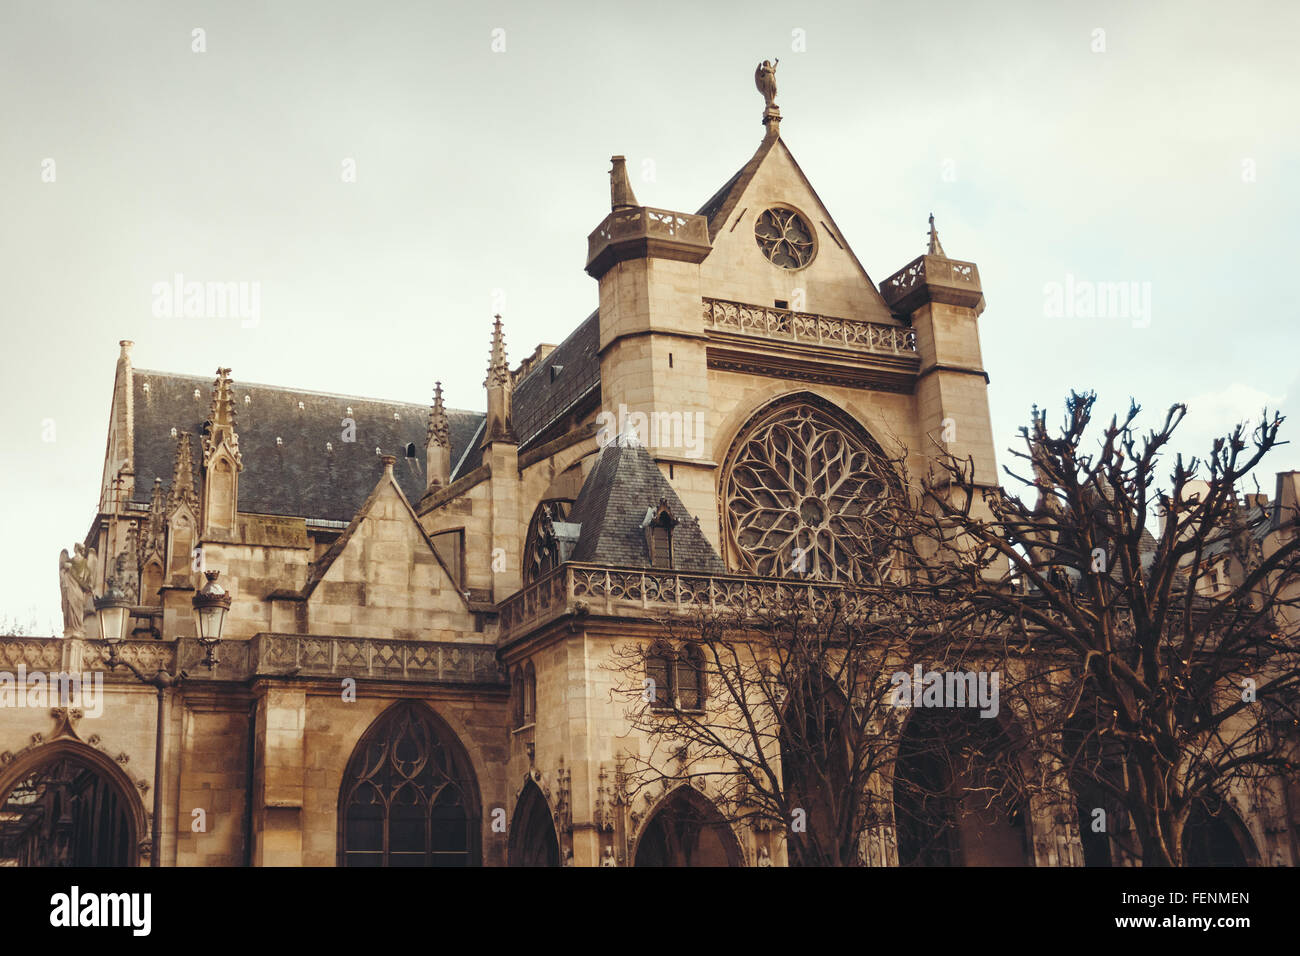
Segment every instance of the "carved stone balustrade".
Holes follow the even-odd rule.
[[[703,216],[647,207],[634,207],[611,212],[589,236],[586,272],[596,278],[602,277],[616,262],[638,258],[659,258],[700,263],[711,250],[707,220]]]
[[[262,633],[246,641],[225,641],[215,649],[219,664],[212,672],[200,665],[205,652],[192,637],[175,642],[127,641],[119,646],[119,656],[149,674],[163,667],[175,674],[178,666],[187,672],[190,680],[243,682],[257,677],[314,677],[370,679],[432,683],[505,685],[505,678],[497,664],[495,646],[487,644],[415,641],[269,633]],[[104,672],[106,681],[134,682],[127,668],[108,669],[108,647],[101,641],[54,638],[0,637],[0,670],[14,673],[22,663],[28,672]]]
[[[668,570],[611,568],[569,562],[508,598],[500,606],[500,638],[502,646],[562,617],[660,615],[701,610],[734,612],[776,610],[790,606],[792,599],[820,608],[833,599],[843,600],[846,613],[871,610],[872,590],[822,582],[803,582],[796,579],[767,579],[736,575],[681,573]]]
[[[982,308],[983,297],[978,269],[974,263],[952,260],[942,256],[922,255],[880,284],[880,290],[887,304],[897,313],[909,315],[927,301],[971,308]]]
[[[910,328],[828,316],[709,298],[703,298],[704,329],[781,341],[835,347],[873,353],[916,353],[916,333]]]

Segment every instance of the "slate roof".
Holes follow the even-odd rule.
[[[521,450],[526,450],[530,444],[542,436],[550,425],[574,408],[580,400],[594,389],[599,393],[600,377],[598,312],[594,312],[514,387],[512,399],[512,425]],[[561,366],[558,372],[552,370]]]
[[[673,569],[700,572],[725,573],[725,566],[699,528],[698,520],[688,512],[658,467],[642,445],[611,443],[602,449],[576,500],[567,521],[581,523],[581,534],[570,560],[622,567],[649,567],[650,559],[642,525],[647,509],[666,499],[670,513],[678,522],[673,531]]]
[[[748,168],[749,164],[739,170],[695,213],[704,216],[709,222],[711,237],[716,235],[718,228],[714,226],[714,220],[718,217],[730,196],[732,191]]]
[[[1272,520],[1274,509],[1270,503],[1262,507],[1254,504],[1237,506],[1242,529],[1252,536],[1255,541],[1262,542],[1273,529]],[[1224,534],[1206,545],[1203,552],[1202,560],[1207,561],[1231,552],[1234,548],[1236,535],[1231,532],[1231,528],[1224,528]]]
[[[758,148],[749,161],[728,180],[696,213],[707,218],[710,239],[715,238],[730,216],[740,198],[749,185],[764,160],[779,140],[779,136],[771,133],[765,135]]]
[[[236,430],[244,466],[239,477],[239,511],[349,522],[374,488],[383,466],[374,449],[397,456],[394,474],[407,499],[418,500],[425,491],[425,447],[428,413],[427,406],[244,383],[236,379],[233,385],[236,408]],[[172,428],[191,433],[196,459],[201,459],[201,436],[210,411],[212,379],[136,368],[134,372],[134,451],[135,483],[132,501],[147,505],[156,475],[169,487],[174,467],[176,441],[170,434]],[[473,438],[485,416],[481,412],[448,410],[453,464],[468,447],[470,453],[461,467],[462,474],[478,466],[482,457]],[[355,442],[342,441],[342,423],[350,406],[356,426]],[[414,444],[415,458],[406,458],[408,444]]]

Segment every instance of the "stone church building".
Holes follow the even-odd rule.
[[[111,668],[92,613],[57,638],[0,638],[0,669],[103,675],[102,711],[18,707],[0,716],[0,855],[7,864],[224,865],[784,865],[788,856],[779,832],[712,825],[709,790],[688,785],[628,794],[623,761],[642,744],[629,730],[606,663],[615,643],[650,636],[654,620],[701,596],[726,605],[768,585],[799,537],[817,578],[842,581],[844,550],[833,519],[845,500],[826,490],[825,434],[856,448],[910,449],[916,474],[934,441],[972,460],[982,482],[998,480],[978,326],[985,304],[976,265],[947,255],[932,224],[923,255],[899,249],[899,268],[879,283],[866,272],[782,137],[771,74],[760,72],[763,135],[755,153],[695,213],[644,206],[633,193],[622,156],[612,158],[610,213],[589,233],[586,266],[597,302],[556,345],[540,345],[512,365],[501,316],[481,330],[489,342],[484,396],[434,397],[432,407],[244,383],[224,367],[211,380],[133,366],[130,341],[120,343],[100,493],[80,558],[93,596],[118,587],[130,601],[128,636],[118,653],[143,674],[185,675],[167,691],[159,778],[154,772],[157,693],[122,667]],[[1084,862],[1076,824],[1039,812],[993,856],[972,850],[964,861],[1073,866]],[[1233,827],[1242,862],[1293,861],[1287,820],[1243,812]],[[212,667],[196,637],[192,601],[211,570],[231,599]],[[773,438],[779,426],[807,437],[793,467]],[[893,841],[871,850],[872,864],[899,865]],[[699,689],[665,671],[670,691],[684,699]],[[161,808],[159,846],[150,839],[156,795]]]

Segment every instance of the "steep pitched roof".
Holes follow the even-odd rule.
[[[762,163],[772,149],[780,139],[773,128],[762,140],[759,147],[747,163],[720,188],[697,212],[708,220],[709,236],[712,241],[726,222]]]
[[[573,409],[581,399],[600,387],[599,334],[599,312],[594,312],[514,387],[512,402],[512,425],[522,451],[543,435],[548,427]]]
[[[374,470],[379,462],[375,447],[398,458],[394,474],[406,497],[418,499],[425,492],[425,446],[428,412],[427,406],[245,383],[235,380],[233,388],[239,440],[244,466],[239,478],[239,510],[247,512],[349,522],[372,490]],[[170,482],[176,444],[170,429],[190,433],[198,447],[211,405],[211,378],[134,369],[134,429],[135,503],[148,504],[155,476]],[[469,449],[462,471],[474,468],[479,460],[471,440],[484,417],[482,413],[448,410],[453,462]],[[350,406],[356,426],[355,442],[343,442],[343,421]],[[415,458],[406,458],[407,444],[414,444]]]
[[[677,524],[673,532],[673,567],[677,570],[722,573],[726,567],[702,533],[697,518],[690,515],[657,465],[640,444],[614,442],[604,447],[578,495],[568,521],[581,523],[580,536],[571,560],[625,567],[646,567],[651,563],[642,524],[648,508],[656,507],[663,498]]]

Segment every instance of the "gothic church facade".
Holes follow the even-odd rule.
[[[242,383],[225,367],[211,380],[133,367],[130,342],[120,343],[99,501],[84,546],[96,555],[94,593],[122,585],[131,598],[131,634],[120,653],[143,672],[186,673],[168,698],[161,777],[154,779],[155,691],[108,664],[92,617],[55,640],[6,639],[7,666],[105,674],[104,715],[15,709],[0,723],[0,793],[7,800],[0,838],[6,861],[179,865],[782,865],[787,859],[781,834],[738,826],[690,827],[711,814],[708,789],[685,785],[629,795],[623,777],[625,755],[645,745],[628,728],[607,663],[615,642],[648,639],[656,617],[680,608],[685,589],[724,602],[779,575],[801,530],[810,569],[822,580],[843,580],[848,545],[835,530],[852,494],[828,490],[825,435],[857,448],[909,449],[913,473],[924,473],[927,447],[971,457],[981,482],[997,481],[978,322],[985,305],[977,266],[946,254],[932,225],[927,249],[879,284],[868,275],[782,137],[774,95],[768,95],[759,147],[744,165],[695,213],[648,207],[636,200],[621,157],[613,157],[610,211],[589,236],[586,270],[597,286],[597,307],[556,346],[541,345],[512,367],[500,316],[491,328],[484,413],[447,409],[439,388],[432,408]],[[1077,827],[1045,812],[1031,817],[1005,862],[1066,866],[1083,862]],[[203,667],[190,607],[205,570],[215,570],[232,599],[215,668]],[[776,433],[805,435],[797,469],[783,468]],[[1282,846],[1256,821],[1244,825],[1255,859]],[[875,865],[899,864],[895,840],[863,849]],[[41,781],[61,781],[64,807],[43,805]],[[161,786],[160,845],[150,842],[152,801]],[[664,675],[671,692],[687,699],[699,687]]]

